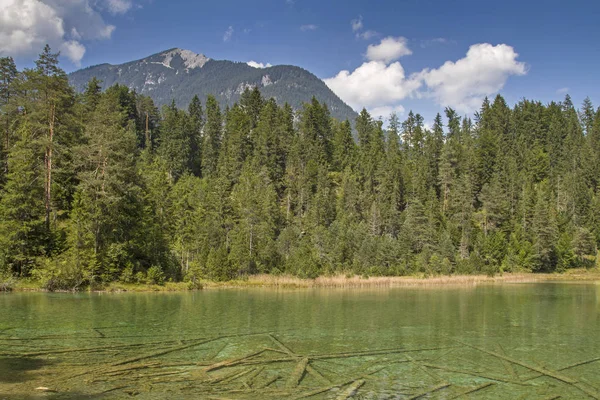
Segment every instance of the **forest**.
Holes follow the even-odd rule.
[[[117,84],[102,92],[98,79],[92,79],[83,93],[76,93],[48,45],[31,68],[19,71],[11,57],[0,58],[0,275],[39,280],[48,289],[95,287],[110,282],[145,283],[223,281],[259,273],[292,275],[308,278],[331,274],[375,276],[466,274],[493,274],[518,271],[551,272],[596,265],[600,240],[600,112],[588,99],[577,109],[567,95],[563,101],[547,103],[523,99],[511,108],[501,96],[485,100],[472,119],[448,108],[428,127],[421,115],[409,111],[403,120],[392,114],[386,124],[363,110],[354,122],[333,120],[326,105],[314,99],[298,111],[262,97],[258,89],[248,89],[234,106],[222,110],[214,97],[194,98],[186,111],[172,105],[157,109],[152,100]]]

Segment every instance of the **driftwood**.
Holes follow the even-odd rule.
[[[112,368],[105,371],[99,372],[104,375],[111,376],[119,375],[139,370],[144,369],[151,368],[160,364],[157,362],[148,363],[133,365],[123,368]],[[98,373],[98,371],[95,372]]]
[[[586,386],[581,382],[576,382],[573,386],[577,387],[580,390],[589,396],[595,399],[600,399],[598,392],[595,388],[591,389]],[[593,387],[590,383],[585,383],[589,386]]]
[[[268,349],[270,350],[283,353],[293,357],[301,357],[279,340],[275,337],[269,333],[269,338],[282,350],[272,349]],[[326,378],[313,367],[309,363],[308,358],[306,358],[306,362],[304,366],[304,369],[322,383],[327,384],[331,384],[330,380]]]
[[[193,339],[174,341],[176,340],[138,343],[122,344],[108,345],[95,347],[73,348],[51,350],[36,352],[23,353],[22,356],[29,357],[33,357],[45,355],[69,353],[84,352],[94,352],[99,351],[132,348],[136,348],[150,346],[181,344],[195,342],[199,340],[204,340],[204,338],[197,339]]]
[[[308,358],[302,358],[297,364],[289,378],[286,384],[286,388],[292,388],[297,387],[305,374],[308,363]]]
[[[189,374],[189,371],[174,371],[170,372],[165,372],[150,374],[138,374],[135,379],[146,378],[154,378],[158,377],[169,376],[185,374]]]
[[[21,356],[28,357],[34,357],[46,355],[57,354],[61,354],[81,352],[94,352],[107,350],[120,349],[131,347],[143,347],[143,344],[130,344],[126,345],[112,345],[96,347],[80,348],[61,349],[55,350],[50,350],[39,352],[35,352],[25,353]]]
[[[104,332],[103,334],[100,330],[99,330],[96,328],[92,328],[92,330],[96,332],[99,336],[101,338],[105,338]]]
[[[427,369],[424,365],[415,360],[411,357],[407,355],[405,356],[410,363],[414,365],[427,375],[434,379],[436,381],[440,381],[442,380],[438,375],[434,374]]]
[[[365,379],[361,379],[354,382],[344,391],[338,396],[336,400],[346,400],[354,396],[358,391],[365,383]]]
[[[275,382],[281,378],[279,375],[275,375],[277,376],[272,377],[256,387],[256,389],[263,389],[268,387]]]
[[[591,359],[575,363],[559,369],[556,371],[563,371],[574,368],[580,366],[600,361],[600,357],[596,357],[596,358]],[[523,380],[524,382],[539,378],[539,377],[546,376],[543,374],[538,374],[527,378]]]
[[[235,365],[253,365],[272,364],[277,363],[292,362],[296,362],[299,360],[296,358],[278,358],[274,359],[270,359],[252,360],[245,360],[241,361],[237,364]]]
[[[286,353],[292,356],[298,356],[297,354],[293,352],[290,348],[285,345],[275,337],[271,334],[269,334],[268,337],[279,347]]]
[[[225,343],[224,345],[220,347],[218,351],[217,351],[210,357],[208,358],[211,360],[215,359],[229,344],[230,343]]]
[[[350,385],[360,380],[364,379],[381,371],[387,368],[387,367],[382,367],[376,370],[355,378],[356,379],[349,380],[338,384],[334,384],[302,393],[292,398],[295,400],[299,400],[315,396],[329,391],[335,388],[338,388]]]
[[[205,372],[209,372],[215,370],[221,369],[222,368],[236,366],[243,362],[263,353],[267,350],[263,349],[256,352],[245,356],[240,358],[229,360],[222,361],[211,365],[203,369]]]
[[[448,349],[447,347],[437,347],[433,348],[429,348],[407,349],[403,348],[385,349],[375,350],[369,351],[365,351],[342,353],[337,353],[321,355],[308,355],[309,359],[316,360],[332,359],[341,358],[348,358],[361,357],[383,355],[405,353],[419,352],[430,351],[435,351],[439,350]]]
[[[441,390],[450,386],[450,384],[448,383],[443,383],[441,384],[436,386],[425,390],[416,394],[409,398],[409,400],[413,400],[418,399],[431,393]]]
[[[502,377],[498,377],[485,374],[480,372],[470,371],[461,370],[453,368],[424,363],[422,365],[429,368],[437,369],[449,372],[479,377],[484,379],[507,383],[519,385],[526,385],[521,382],[508,379]]]
[[[117,366],[131,363],[168,354],[179,351],[194,347],[203,344],[214,341],[220,338],[216,338],[214,339],[210,339],[197,342],[160,351],[132,358],[112,364],[113,366]]]
[[[243,383],[247,388],[252,388],[255,379],[264,371],[265,367],[261,366],[262,367],[255,368],[253,373],[249,374],[249,375]]]
[[[126,386],[122,386],[114,387],[110,389],[105,390],[97,394],[100,395],[101,395],[113,392],[121,389],[125,389],[129,387],[130,386],[124,385]]]
[[[213,379],[210,382],[211,384],[224,383],[224,384],[232,381],[250,373],[254,371],[256,369],[254,368],[250,368],[244,370],[240,372],[241,371],[234,372],[230,374],[227,374],[221,377]]]
[[[332,383],[331,381],[322,375],[322,374],[309,364],[307,364],[306,369],[306,371],[312,375],[323,384],[328,385]]]
[[[464,345],[472,348],[481,352],[491,355],[495,357],[523,367],[547,376],[551,377],[555,379],[572,385],[578,381],[571,378],[550,370],[533,365],[522,362],[495,352],[473,346],[465,343],[459,342]]]
[[[439,395],[456,399],[498,386],[499,391],[506,388],[499,383],[519,385],[525,389],[527,382],[543,376],[555,379],[572,388],[591,398],[600,399],[598,389],[591,383],[573,373],[565,375],[562,371],[600,361],[599,356],[557,369],[530,360],[522,361],[513,358],[498,344],[489,350],[464,343],[425,348],[409,348],[401,347],[360,350],[344,350],[339,353],[296,353],[281,337],[268,333],[260,333],[177,340],[173,339],[142,343],[128,343],[120,337],[110,337],[109,331],[99,328],[91,328],[88,333],[96,333],[95,342],[105,346],[64,348],[53,346],[38,352],[34,343],[15,342],[9,357],[29,357],[66,354],[71,356],[59,356],[62,372],[54,381],[64,381],[64,385],[54,382],[56,389],[74,388],[72,378],[86,374],[84,382],[89,383],[90,395],[102,395],[120,390],[125,394],[129,389],[147,392],[154,389],[157,395],[179,390],[197,394],[204,398],[229,398],[236,399],[263,398],[267,399],[284,398],[301,399],[315,397],[349,399],[366,385],[388,388],[392,380],[401,376],[400,362],[414,364],[413,372],[422,371],[415,382],[408,381],[400,386],[394,395],[414,399]],[[251,354],[223,360],[223,350],[228,346],[242,346],[244,341],[223,339],[259,335],[263,347],[246,350]],[[471,348],[498,359],[491,370],[485,369],[485,363],[474,363]],[[466,375],[465,383],[440,393],[433,393],[452,386],[443,372]],[[96,366],[86,365],[87,360],[101,360]],[[183,354],[164,358],[157,357],[181,351]],[[531,397],[534,392],[522,390],[525,399]],[[384,369],[389,369],[391,374],[374,375]],[[201,359],[191,358],[190,353],[198,354]],[[457,361],[460,366],[455,366],[449,360]],[[256,339],[246,343],[256,345]],[[557,394],[547,400],[561,397]],[[423,378],[431,387],[426,388]]]
[[[519,380],[519,377],[511,363],[503,359],[501,360],[505,368],[509,373],[515,380]],[[499,353],[505,356],[507,355],[503,347],[499,344],[497,344],[497,348]]]
[[[48,388],[49,387],[38,387],[34,389],[37,391],[48,393],[57,393],[57,390]]]
[[[580,382],[567,376],[560,374],[557,372],[525,363],[511,358],[488,350],[482,349],[463,343],[465,345],[485,353],[507,361],[513,363],[537,372],[541,374],[555,379],[568,384],[578,389],[587,395],[595,399],[600,399],[599,395],[595,388],[592,390]]]
[[[457,399],[482,390],[494,385],[494,383],[490,382],[483,384],[467,390],[449,399],[452,400]]]

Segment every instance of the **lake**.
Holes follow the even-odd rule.
[[[284,398],[335,399],[490,398],[505,399],[598,398],[600,385],[600,283],[538,283],[534,284],[495,284],[471,286],[359,289],[228,289],[169,294],[162,293],[110,294],[14,293],[0,295],[0,399],[105,399],[124,398],[149,399],[209,398],[220,399],[275,399]]]

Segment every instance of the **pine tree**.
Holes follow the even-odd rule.
[[[190,137],[190,143],[191,151],[189,168],[195,176],[201,176],[201,164],[202,142],[202,134],[204,123],[204,114],[201,102],[198,96],[195,95],[190,103],[188,107]]]
[[[10,57],[0,57],[0,125],[3,131],[1,143],[2,157],[1,163],[3,164],[2,173],[3,178],[8,172],[8,153],[11,141],[11,125],[16,113],[16,108],[13,103],[13,99],[16,90],[13,83],[17,77],[18,73],[14,60]],[[5,181],[2,178],[0,181]]]
[[[543,181],[537,191],[537,198],[534,211],[532,226],[534,237],[534,246],[536,257],[536,270],[552,271],[556,265],[556,246],[559,234],[554,210],[551,205],[550,190],[548,183]]]
[[[231,236],[231,244],[230,259],[240,274],[244,274],[260,272],[269,272],[276,264],[275,256],[272,250],[276,234],[277,223],[279,218],[276,192],[270,180],[267,169],[263,167],[257,170],[248,165],[244,167],[239,182],[235,187],[231,195],[235,224]]]
[[[332,167],[334,171],[340,172],[344,171],[344,169],[355,162],[356,145],[352,136],[352,128],[349,120],[335,125],[334,129]]]
[[[201,180],[193,175],[187,174],[180,178],[178,182],[173,186],[172,190],[169,194],[170,198],[170,221],[172,236],[171,242],[178,259],[181,270],[179,275],[191,281],[197,281],[201,274],[200,264],[202,255],[201,243],[200,238],[202,230],[201,223],[201,217],[204,212],[204,207],[202,203],[203,187]]]
[[[72,225],[69,235],[75,258],[80,261],[82,257],[88,260],[95,260],[96,265],[85,265],[81,267],[89,269],[106,281],[117,278],[123,265],[130,263],[134,250],[129,247],[139,222],[139,215],[141,211],[140,196],[134,158],[136,145],[135,133],[122,128],[124,115],[119,104],[114,102],[112,98],[105,95],[98,104],[96,111],[87,125],[83,144],[76,150],[79,156],[78,175],[79,183],[74,206]]]
[[[158,154],[166,161],[171,179],[175,181],[182,175],[191,171],[190,166],[193,166],[193,134],[189,116],[183,111],[177,109],[173,101],[172,104],[163,108],[163,126],[161,130],[160,145]]]
[[[251,122],[251,131],[257,126],[259,117],[261,113],[262,109],[265,104],[264,100],[260,91],[256,85],[252,89],[246,88],[240,97],[239,105],[249,117]]]
[[[247,114],[239,105],[235,104],[227,113],[225,117],[225,124],[222,143],[220,149],[218,164],[219,175],[227,179],[232,185],[237,183],[243,164],[251,152],[250,134],[251,128],[251,119]]]
[[[83,93],[83,102],[86,107],[86,113],[94,112],[100,100],[102,90],[101,85],[102,81],[99,80],[94,76],[88,83]]]
[[[285,165],[285,159],[284,150],[280,139],[285,134],[282,128],[279,124],[279,110],[275,101],[271,98],[263,107],[260,113],[257,124],[254,130],[253,135],[254,139],[253,144],[253,161],[255,165],[265,167],[269,175],[269,179],[277,185],[281,180],[283,176]]]
[[[34,111],[37,115],[37,122],[44,125],[45,135],[44,163],[45,175],[45,191],[44,196],[46,229],[50,230],[51,214],[53,210],[53,172],[56,167],[55,152],[56,145],[60,145],[61,139],[56,137],[65,123],[66,114],[68,107],[73,102],[73,94],[64,71],[58,67],[58,59],[59,53],[52,53],[50,48],[47,44],[35,63],[37,67],[28,74],[28,79],[32,81],[33,88],[39,90],[39,97],[34,104]]]
[[[209,177],[217,173],[217,169],[218,159],[222,136],[222,118],[220,109],[216,99],[212,96],[208,96],[206,103],[206,119],[203,132],[204,136],[202,146],[202,176]]]
[[[40,258],[45,255],[48,241],[48,234],[45,228],[44,219],[45,212],[43,203],[44,189],[43,181],[39,178],[43,175],[42,164],[40,160],[42,143],[36,138],[28,124],[24,122],[18,130],[18,139],[9,151],[7,180],[1,194],[0,207],[0,241],[2,269],[8,270],[20,276],[27,276],[36,265]]]
[[[133,114],[139,119],[136,121],[137,137],[137,144],[140,149],[148,149],[152,151],[158,146],[158,142],[160,137],[159,126],[161,122],[161,117],[160,112],[150,97],[141,95],[136,95],[135,98],[136,112]]]

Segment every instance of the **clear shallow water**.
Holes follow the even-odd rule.
[[[544,283],[422,288],[274,290],[270,289],[218,290],[172,294],[74,294],[17,293],[0,295],[0,399],[145,398],[241,398],[245,399],[284,398],[336,399],[340,398],[387,399],[429,398],[450,399],[471,391],[460,398],[548,399],[557,396],[574,399],[599,397],[600,379],[600,284],[572,284]],[[45,387],[56,392],[41,392],[37,387]]]

